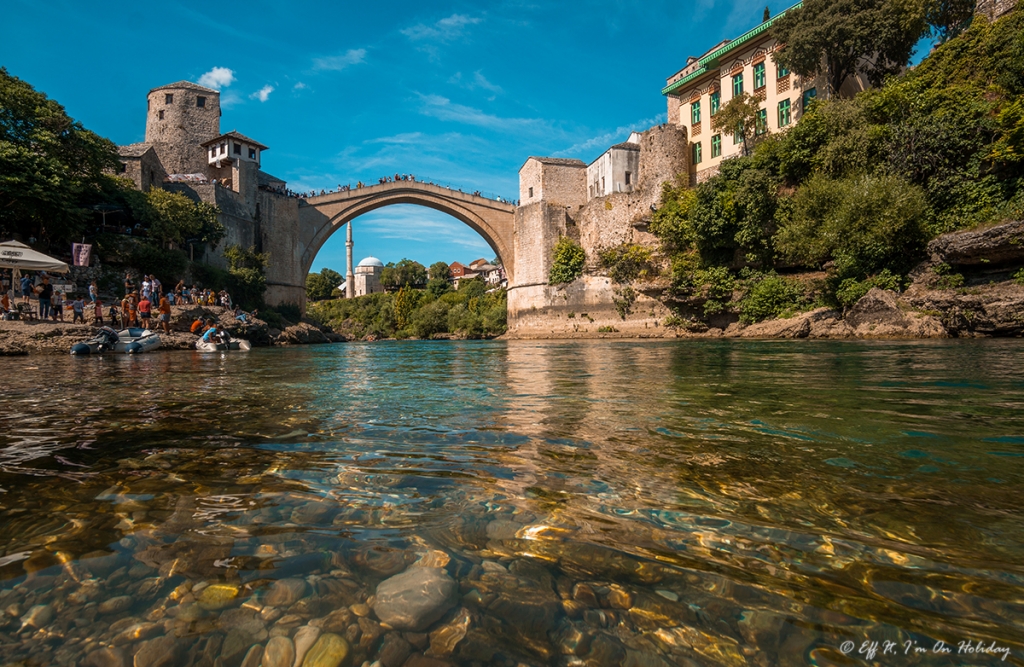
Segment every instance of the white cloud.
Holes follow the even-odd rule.
[[[458,72],[448,79],[448,83],[460,86],[469,90],[484,89],[497,95],[505,93],[502,87],[490,81],[479,70],[473,73],[472,79],[464,79],[462,73]],[[494,96],[488,99],[493,100]]]
[[[459,14],[454,14],[431,25],[421,24],[401,30],[402,34],[414,41],[450,41],[462,36],[466,26],[480,23],[483,19]]]
[[[496,94],[501,94],[505,91],[499,86],[491,82],[479,71],[474,73],[474,86],[487,90]]]
[[[293,90],[302,90],[307,88],[306,84],[302,82],[298,82],[293,86]]]
[[[666,122],[667,114],[663,113],[651,118],[640,120],[626,126],[621,126],[612,131],[600,135],[576,144],[562,151],[555,153],[552,157],[558,157],[576,155],[596,148],[605,149],[619,141],[624,141],[632,131],[643,131],[651,127]]]
[[[244,99],[236,92],[233,90],[221,95],[221,107],[224,109],[229,109],[244,103]]]
[[[510,129],[514,127],[522,128],[542,125],[542,121],[535,119],[504,118],[489,114],[474,108],[452,102],[447,98],[437,95],[419,95],[423,104],[420,112],[425,115],[447,121],[451,121],[495,129]]]
[[[212,69],[201,76],[197,83],[202,86],[218,90],[230,86],[235,80],[235,74],[231,69],[224,67],[213,67]]]
[[[275,89],[272,85],[267,84],[261,88],[261,89],[250,95],[250,98],[257,99],[261,102],[266,102],[271,94]]]
[[[331,71],[340,71],[347,67],[365,62],[366,49],[350,49],[343,54],[314,59],[313,66],[314,70]]]

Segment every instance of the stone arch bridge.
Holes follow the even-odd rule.
[[[514,280],[515,264],[514,247],[515,205],[428,183],[413,181],[398,181],[306,198],[299,201],[296,224],[291,225],[290,261],[276,262],[268,268],[268,296],[276,292],[280,297],[267,301],[304,302],[305,279],[317,254],[328,239],[356,217],[386,206],[398,204],[420,205],[446,213],[466,224],[482,236],[502,262],[510,281]]]

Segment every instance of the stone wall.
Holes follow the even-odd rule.
[[[548,200],[519,207],[515,213],[517,278],[508,295],[509,334],[514,337],[540,337],[544,335],[591,335],[604,326],[629,335],[664,336],[660,324],[670,312],[657,300],[634,289],[636,301],[624,320],[615,303],[622,302],[625,285],[614,285],[602,272],[598,258],[601,251],[624,244],[639,244],[655,250],[659,241],[646,230],[652,211],[661,205],[662,184],[688,172],[688,150],[685,130],[677,126],[663,125],[648,130],[641,137],[637,189],[630,193],[618,193],[592,199],[579,208]],[[587,275],[567,285],[553,286],[547,284],[552,258],[552,250],[560,235],[567,235],[579,241],[587,256]],[[540,165],[536,170],[542,174],[548,165]]]
[[[168,173],[206,173],[207,163],[206,150],[198,144],[217,137],[220,133],[220,96],[219,92],[184,82],[150,90],[147,99],[148,104],[145,142],[154,144],[161,161]],[[205,98],[205,106],[198,108],[196,99],[201,96]],[[166,103],[166,95],[173,95],[173,100],[170,104]],[[165,117],[160,118],[161,111]]]
[[[269,259],[266,271],[267,287],[264,300],[270,305],[296,304],[304,311],[306,295],[304,282],[299,285],[294,284],[292,276],[301,275],[301,253],[294,250],[299,244],[298,233],[300,228],[299,219],[299,200],[263,191],[257,191],[257,202],[259,213],[259,249],[269,254]]]
[[[609,278],[601,276],[586,276],[570,284],[558,286],[536,285],[509,290],[508,299],[509,336],[515,338],[574,337],[592,337],[603,333],[647,337],[662,337],[668,332],[662,324],[670,312],[660,301],[638,292],[634,294],[635,300],[623,318],[614,302],[623,300],[622,288],[613,284]]]
[[[563,205],[544,202],[518,207],[515,214],[514,252],[516,260],[516,271],[515,286],[526,286],[547,283],[552,260],[552,250],[559,237],[567,233],[567,229],[571,222]]]
[[[125,165],[125,169],[121,176],[131,179],[137,189],[145,193],[152,187],[159,187],[167,175],[155,151],[150,149],[138,157],[121,157],[121,162]]]
[[[1008,13],[1017,5],[1017,0],[978,0],[975,11],[978,14],[987,17],[989,21],[993,21]]]
[[[576,208],[586,203],[586,166],[582,161],[556,158],[546,158],[530,157],[520,170],[520,206],[543,202]]]

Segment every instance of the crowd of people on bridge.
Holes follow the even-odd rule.
[[[336,189],[326,189],[302,191],[294,191],[283,186],[277,186],[261,185],[260,189],[292,198],[302,199],[332,194],[348,192],[365,188],[370,185],[358,180],[355,186],[348,184],[339,184]],[[430,185],[435,185],[462,193],[462,189],[454,189],[449,185],[436,184],[430,181],[418,181],[413,174],[401,174],[397,173],[393,176],[383,176],[378,179],[378,185],[399,182],[418,182]],[[488,198],[503,203],[515,205],[519,204],[518,200],[511,200],[498,196],[485,195],[481,191],[477,190],[470,193],[475,196]]]

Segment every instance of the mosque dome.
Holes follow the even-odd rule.
[[[358,263],[357,267],[384,267],[384,264],[378,259],[374,257],[370,256],[363,259]]]

